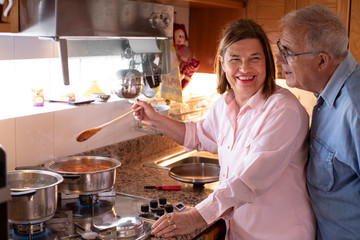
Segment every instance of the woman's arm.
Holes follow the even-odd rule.
[[[152,127],[157,131],[172,139],[179,144],[182,145],[184,144],[185,131],[186,131],[185,125],[183,122],[177,121],[166,116],[161,115],[155,111],[155,109],[149,104],[143,101],[137,100],[137,102],[133,105],[132,110],[140,106],[143,108],[134,113],[135,118],[142,123]]]

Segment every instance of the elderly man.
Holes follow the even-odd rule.
[[[317,98],[317,104],[314,106],[310,134],[309,161],[307,171],[307,184],[313,209],[315,213],[317,222],[317,239],[329,240],[348,239],[360,239],[360,86],[360,67],[348,50],[348,38],[346,29],[339,17],[326,7],[319,5],[310,5],[300,10],[291,12],[282,18],[283,31],[280,39],[277,43],[279,51],[276,57],[277,64],[281,65],[288,86],[303,89],[314,93]]]

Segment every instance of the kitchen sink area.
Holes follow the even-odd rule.
[[[220,168],[217,155],[206,152],[200,152],[193,150],[194,151],[187,152],[183,151],[160,159],[158,159],[149,164],[143,164],[143,167],[147,167],[164,170],[168,172],[169,177],[170,177],[177,181],[189,184],[192,184],[194,188],[203,188],[205,184],[217,182],[219,180]]]
[[[148,167],[162,169],[169,170],[174,167],[182,164],[201,163],[206,163],[219,165],[217,154],[213,154],[208,152],[201,152],[194,150],[191,151],[187,152],[183,151],[158,159],[155,160],[151,163],[147,163],[143,164],[144,167]]]

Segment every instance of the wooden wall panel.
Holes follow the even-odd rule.
[[[291,11],[296,9],[296,0],[285,0],[284,3],[285,3],[284,6],[285,4],[284,9],[284,15]]]
[[[280,19],[284,15],[292,10],[299,9],[311,4],[322,4],[331,8],[343,21],[346,27],[350,29],[350,48],[354,56],[359,56],[356,58],[359,63],[360,40],[360,13],[359,4],[360,0],[247,0],[244,12],[240,9],[222,9],[190,8],[190,34],[191,38],[189,42],[189,46],[195,54],[200,60],[200,68],[198,72],[213,72],[212,66],[216,52],[216,48],[221,30],[227,23],[242,17],[252,19],[261,25],[269,37],[274,53],[278,51],[276,46],[276,42],[281,35]],[[352,2],[351,25],[349,27],[350,9],[350,2]]]
[[[351,9],[350,30],[350,43],[349,47],[352,54],[356,60],[359,65],[360,63],[360,0],[351,0]]]
[[[18,0],[13,0],[13,4],[9,12],[7,17],[4,17],[3,14],[4,11],[8,5],[8,1],[5,1],[4,5],[0,5],[0,32],[10,32],[15,33],[19,32],[19,19],[18,15],[19,7]]]
[[[189,46],[196,58],[200,59],[200,64],[199,68],[197,72],[206,73],[213,73],[214,71],[213,67],[214,61],[216,54],[217,46],[220,39],[220,36],[224,28],[230,23],[236,20],[244,17],[243,8],[239,9],[226,9],[204,8],[191,8],[190,11],[189,42]]]
[[[252,1],[248,1],[246,5],[245,12],[245,16],[243,17],[256,21],[257,17],[258,10],[257,12],[258,6],[258,1],[254,0],[250,0]]]
[[[352,0],[338,0],[337,2],[336,13],[342,20],[346,28],[349,28],[349,23],[350,5],[350,1]]]
[[[258,6],[263,7],[263,6],[274,7],[284,7],[284,0],[270,0],[272,1],[266,0],[258,0],[257,3],[258,1]],[[252,1],[254,0],[250,0],[248,2]]]
[[[256,22],[263,27],[263,28],[266,33],[275,32],[279,32],[281,30],[280,25],[279,19],[271,19],[259,18],[261,19],[257,19]]]
[[[260,6],[258,7],[258,11],[257,18],[259,19],[263,18],[270,19],[280,19],[284,14],[284,6]]]
[[[310,0],[308,5],[311,4],[321,4],[327,6],[331,8],[336,8],[337,6],[337,4],[338,0]]]

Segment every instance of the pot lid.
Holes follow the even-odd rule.
[[[49,170],[52,171],[56,171],[57,173],[74,175],[72,174],[80,174],[97,173],[102,172],[111,171],[121,166],[121,162],[118,160],[113,158],[98,156],[74,156],[72,157],[68,157],[50,161],[46,163],[45,163],[44,167]],[[79,165],[102,165],[107,166],[107,168],[103,170],[92,171],[90,172],[83,171],[79,172],[73,171],[67,171],[61,170],[65,167],[67,168],[73,166],[75,167]]]
[[[206,163],[184,163],[186,164],[182,164],[172,167],[169,172],[169,176],[179,181],[187,183],[200,184],[210,183],[215,182],[219,180],[220,166],[216,164]]]
[[[95,228],[99,230],[103,230],[107,229],[111,227],[116,227],[117,235],[117,237],[122,238],[128,238],[132,237],[137,236],[143,232],[144,230],[144,223],[141,219],[141,218],[134,216],[127,216],[121,217],[117,215],[113,215],[115,216],[99,219],[94,220],[93,225]]]
[[[15,170],[7,172],[8,184],[11,191],[23,191],[43,189],[57,185],[63,181],[63,177],[59,174],[54,172],[43,170]]]

